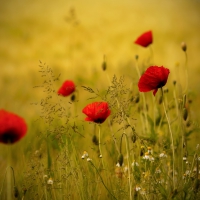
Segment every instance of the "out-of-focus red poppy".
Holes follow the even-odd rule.
[[[6,144],[10,144],[14,143],[18,141],[25,136],[27,131],[27,127],[26,123],[23,118],[13,113],[1,109],[0,112],[0,142]]]
[[[155,91],[153,91],[154,97],[158,89],[159,88],[163,87],[166,84],[170,70],[161,66],[162,67],[154,66],[150,66],[144,73],[140,78],[139,82],[138,83],[139,91],[142,92],[147,92],[153,90]]]
[[[93,102],[95,103],[88,104],[82,111],[83,113],[87,115],[88,116],[84,119],[87,121],[89,121],[101,124],[102,123],[103,123],[110,114],[111,112],[111,110],[110,110],[107,102]]]
[[[74,82],[70,80],[66,80],[59,89],[57,93],[60,95],[65,96],[63,97],[68,96],[71,94],[75,91],[75,86]]]
[[[152,45],[153,40],[152,31],[148,31],[142,34],[142,35],[138,37],[136,41],[134,43],[144,47],[148,47],[151,43]]]

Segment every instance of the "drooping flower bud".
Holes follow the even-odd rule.
[[[118,162],[120,165],[121,167],[123,164],[123,155],[121,153],[118,158]]]
[[[182,50],[185,52],[187,50],[187,46],[185,42],[182,42],[181,45]]]
[[[104,60],[102,64],[102,68],[104,72],[107,68],[106,57],[104,54]]]
[[[188,110],[185,108],[183,108],[183,119],[186,121],[188,117]]]

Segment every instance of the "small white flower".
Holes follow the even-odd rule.
[[[141,195],[145,195],[146,193],[145,189],[142,189],[140,192]]]
[[[166,158],[167,156],[165,152],[163,152],[158,156],[161,158]]]
[[[93,160],[91,158],[87,158],[88,163],[89,162]]]
[[[49,178],[47,182],[48,185],[53,185],[53,179],[51,178]]]
[[[116,165],[118,167],[120,167],[119,161]]]
[[[139,164],[137,162],[133,161],[132,164],[133,168],[135,166],[139,166]]]
[[[87,152],[85,151],[84,150],[82,157],[81,158],[83,159],[89,156]]]
[[[156,173],[161,173],[161,171],[158,167],[155,172]]]
[[[43,177],[44,179],[49,177],[47,176],[49,175],[44,175]]]
[[[153,156],[149,156],[149,161],[154,162],[154,160],[155,160]]]
[[[183,161],[186,161],[187,159],[187,157],[183,157]]]
[[[190,175],[191,171],[190,170],[186,170],[185,174],[188,175]]]
[[[141,187],[137,186],[136,186],[135,190],[137,191],[141,190]]]
[[[128,172],[128,167],[126,166],[125,165],[124,170],[125,173]]]
[[[147,153],[146,152],[144,157],[143,155],[143,159],[148,160],[149,160],[149,154]]]
[[[148,147],[148,153],[151,154],[152,152],[152,151],[151,147]]]
[[[99,158],[102,158],[102,155],[100,153]]]

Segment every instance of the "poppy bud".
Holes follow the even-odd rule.
[[[186,103],[186,95],[184,95],[183,98],[183,107],[185,107]]]
[[[96,145],[100,144],[99,143],[98,139],[96,135],[93,135],[92,142]]]
[[[131,138],[132,142],[135,143],[137,139],[136,135],[134,133]]]
[[[140,155],[141,156],[143,156],[145,152],[144,146],[141,146]]]
[[[181,45],[182,50],[185,51],[187,50],[187,46],[185,42],[182,42]]]
[[[169,90],[166,88],[164,91],[164,93],[168,93]]]
[[[27,191],[27,188],[23,188],[23,195],[25,195]]]
[[[105,57],[105,54],[104,56],[104,60],[102,64],[102,68],[104,72],[107,68],[107,65]]]
[[[138,95],[136,96],[134,101],[136,102],[134,103],[139,103],[140,99],[140,96]]]
[[[74,93],[71,97],[71,101],[74,102],[76,98],[76,95]]]
[[[138,60],[139,58],[139,56],[137,55],[135,55],[135,59]]]
[[[121,153],[118,158],[118,162],[120,165],[121,167],[123,163],[123,155]]]
[[[102,67],[103,71],[105,71],[107,67],[107,65],[105,61],[102,63]]]
[[[188,112],[186,108],[184,108],[183,111],[183,119],[186,121],[188,117]]]
[[[192,125],[191,121],[187,121],[186,126],[189,127]]]
[[[192,103],[192,99],[189,99],[188,102],[189,103],[191,104]]]
[[[18,188],[15,186],[14,187],[14,194],[15,198],[18,198],[19,194]]]
[[[176,84],[176,80],[173,81],[174,87]]]

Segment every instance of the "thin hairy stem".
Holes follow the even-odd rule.
[[[168,115],[167,114],[165,103],[164,99],[164,95],[163,88],[161,88],[163,99],[163,105],[164,111],[167,121],[169,129],[171,139],[172,151],[172,159],[173,173],[172,171],[173,177],[173,189],[175,189],[175,157],[174,146],[173,135],[172,131],[171,126]]]
[[[100,178],[103,185],[108,192],[113,198],[117,200],[117,198],[113,195],[104,182],[102,177],[99,171],[93,163],[92,161],[89,161],[91,164],[96,170]]]

